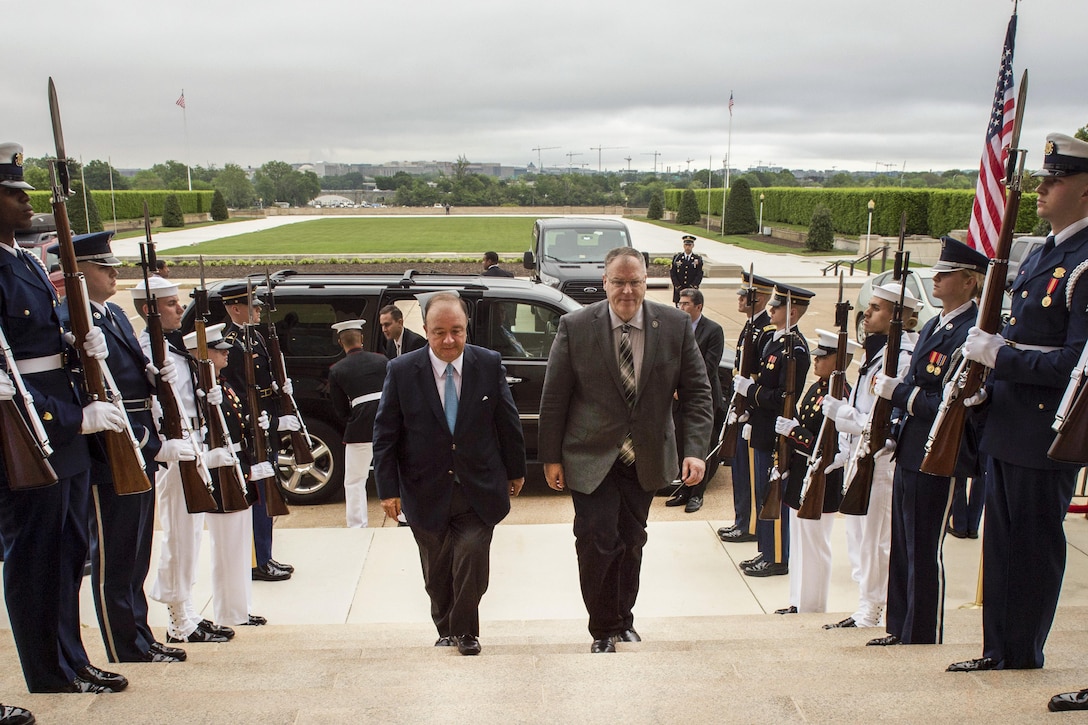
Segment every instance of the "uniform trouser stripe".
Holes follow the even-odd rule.
[[[940,536],[936,552],[937,559],[936,563],[938,574],[938,591],[936,620],[937,624],[936,635],[936,643],[943,644],[943,633],[944,605],[946,585],[946,575],[943,560],[943,545],[945,538],[955,490],[955,478],[948,478],[948,486],[947,497],[941,521]]]
[[[758,518],[758,504],[756,492],[755,477],[754,473],[756,469],[755,464],[755,452],[751,445],[747,445],[747,450],[749,463],[748,472],[748,479],[747,483],[750,490],[750,497],[751,504],[748,534],[755,535]]]
[[[108,658],[110,662],[120,662],[119,658],[113,628],[111,624],[105,584],[106,580],[106,538],[103,534],[104,528],[100,495],[100,489],[98,485],[92,485],[91,490],[98,545],[98,559],[97,563],[100,574],[98,578],[98,596],[102,630],[102,638],[108,650]]]

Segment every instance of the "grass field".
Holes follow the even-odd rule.
[[[186,248],[188,254],[295,254],[302,252],[309,254],[351,254],[464,253],[479,254],[491,250],[501,253],[515,253],[528,250],[531,240],[534,218],[488,217],[438,217],[434,218],[373,218],[325,219],[289,225],[264,231],[227,237]]]

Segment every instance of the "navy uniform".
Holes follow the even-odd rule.
[[[329,373],[329,394],[335,412],[344,427],[342,439],[345,446],[345,477],[344,481],[347,527],[352,528],[365,528],[368,524],[366,493],[366,484],[373,456],[373,427],[389,360],[384,355],[365,351],[362,347],[362,330],[365,320],[349,320],[332,325],[338,336],[347,331],[357,331],[359,346],[347,349],[345,357],[331,366]]]
[[[784,485],[782,480],[772,481],[771,470],[775,463],[775,453],[778,436],[775,430],[776,419],[783,413],[783,400],[787,385],[787,357],[791,356],[796,362],[792,387],[800,397],[811,363],[807,341],[794,324],[788,337],[785,330],[770,332],[763,336],[759,369],[747,394],[751,409],[749,444],[753,451],[756,512],[761,509],[773,485]],[[773,520],[756,519],[756,535],[760,556],[741,568],[745,574],[752,576],[784,575],[788,573],[789,541],[788,507],[783,504],[780,518]],[[768,306],[784,307],[788,298],[791,305],[806,309],[814,295],[810,291],[779,283]],[[787,351],[787,339],[792,340],[792,347]]]
[[[678,304],[680,298],[679,294],[683,289],[699,287],[704,276],[704,267],[702,257],[692,252],[695,239],[693,235],[683,235],[682,240],[684,250],[673,257],[670,267],[670,276],[673,287],[673,304]]]
[[[735,516],[733,525],[718,530],[719,539],[728,542],[746,542],[755,540],[755,523],[759,514],[755,507],[755,486],[752,471],[754,467],[753,453],[743,436],[737,435],[736,451],[722,453],[723,458],[733,455],[731,469]],[[739,375],[743,348],[750,344],[758,349],[762,349],[763,336],[772,334],[775,328],[770,322],[770,316],[765,308],[759,310],[744,325],[738,339],[733,370]],[[738,296],[746,296],[749,282],[759,295],[772,295],[775,283],[769,279],[755,274],[750,281],[748,272],[742,272],[744,285],[737,292]],[[743,425],[747,420],[730,423],[727,419],[726,424]]]
[[[1050,134],[1047,138],[1039,195],[1039,217],[1048,218],[1056,229],[1045,245],[1022,262],[1013,285],[1010,319],[999,337],[972,330],[964,355],[970,359],[987,358],[974,349],[990,347],[996,358],[983,361],[991,367],[988,421],[982,437],[982,452],[989,456],[983,560],[983,659],[954,664],[951,669],[1030,669],[1044,666],[1043,647],[1053,620],[1065,568],[1066,550],[1063,520],[1071,498],[1078,465],[1051,461],[1046,454],[1056,435],[1051,426],[1071,372],[1088,339],[1088,286],[1082,278],[1088,267],[1088,201],[1083,197],[1052,198],[1050,191],[1066,184],[1082,190],[1088,178],[1088,144],[1061,134]],[[998,424],[1015,420],[1015,425]]]
[[[941,549],[954,488],[953,477],[934,476],[920,471],[928,437],[943,396],[943,388],[953,354],[961,347],[977,316],[978,306],[972,300],[955,310],[944,310],[941,315],[928,321],[921,330],[906,377],[895,388],[891,398],[892,406],[907,413],[897,438],[892,496],[892,534],[890,558],[886,628],[890,637],[878,638],[873,644],[938,644],[943,640],[944,572]],[[940,259],[932,270],[946,273],[961,270],[985,273],[989,261],[984,255],[949,237],[944,237]],[[977,466],[977,443],[974,439],[974,427],[968,424],[957,460],[955,476],[970,476]]]

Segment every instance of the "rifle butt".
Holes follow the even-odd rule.
[[[49,461],[41,456],[36,439],[13,401],[9,399],[0,404],[0,426],[5,431],[0,437],[0,447],[2,451],[6,470],[8,487],[12,490],[32,489],[51,485],[57,482],[58,478]]]
[[[935,423],[930,433],[927,450],[920,467],[921,472],[935,476],[950,477],[954,474],[966,423],[966,408],[958,398],[951,402]]]
[[[263,481],[264,489],[264,496],[268,517],[274,517],[287,515],[290,513],[283,494],[274,478],[270,478]]]
[[[152,487],[146,472],[128,435],[123,432],[105,431],[102,433],[113,480],[114,491],[119,495],[130,495],[144,493],[150,491]]]
[[[315,461],[312,452],[311,444],[307,436],[301,431],[291,431],[290,436],[292,451],[296,465],[303,466],[311,466]]]
[[[873,456],[866,456],[858,459],[853,477],[844,495],[839,507],[839,512],[848,515],[866,515],[871,494],[873,476],[875,468]]]
[[[245,495],[245,482],[239,478],[238,468],[234,465],[217,468],[217,480],[224,512],[229,513],[244,510],[250,506]]]
[[[718,456],[719,460],[729,459],[733,458],[736,454],[739,431],[740,424],[735,423],[732,425],[727,425],[723,433],[722,443],[718,451]]]
[[[1056,461],[1083,465],[1088,464],[1088,397],[1082,391],[1077,396],[1064,419],[1058,432],[1048,451],[1048,457]]]
[[[809,486],[797,514],[798,518],[809,520],[821,520],[826,488],[826,475],[822,469],[817,472],[814,471],[810,477]]]
[[[179,461],[179,468],[186,507],[189,513],[204,513],[218,510],[218,505],[201,476],[198,463],[194,461]]]
[[[766,500],[761,508],[758,516],[759,520],[778,520],[781,518],[782,500],[782,493],[783,479],[779,478],[771,481]]]

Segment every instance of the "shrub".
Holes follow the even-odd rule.
[[[651,196],[648,208],[647,215],[647,219],[654,220],[659,220],[663,218],[664,212],[662,199],[660,194],[656,192]]]
[[[162,223],[162,227],[175,228],[184,227],[185,223],[181,207],[176,195],[171,194],[166,197],[163,204]]]
[[[680,206],[675,223],[682,225],[697,224],[701,221],[701,217],[694,189],[685,189],[681,197]]]
[[[806,248],[812,251],[831,251],[834,247],[834,232],[831,211],[827,206],[819,205],[813,212],[806,242]]]
[[[220,190],[215,190],[210,210],[211,219],[214,221],[226,221],[229,217],[229,212],[223,195]]]
[[[733,184],[727,197],[723,229],[723,234],[748,234],[756,231],[757,221],[753,205],[750,186],[747,180],[739,178]]]
[[[66,209],[68,214],[70,227],[73,235],[103,231],[103,226],[98,208],[92,197],[93,192],[88,191],[88,202],[85,208],[82,183],[76,182],[72,184],[72,196],[67,200]]]

